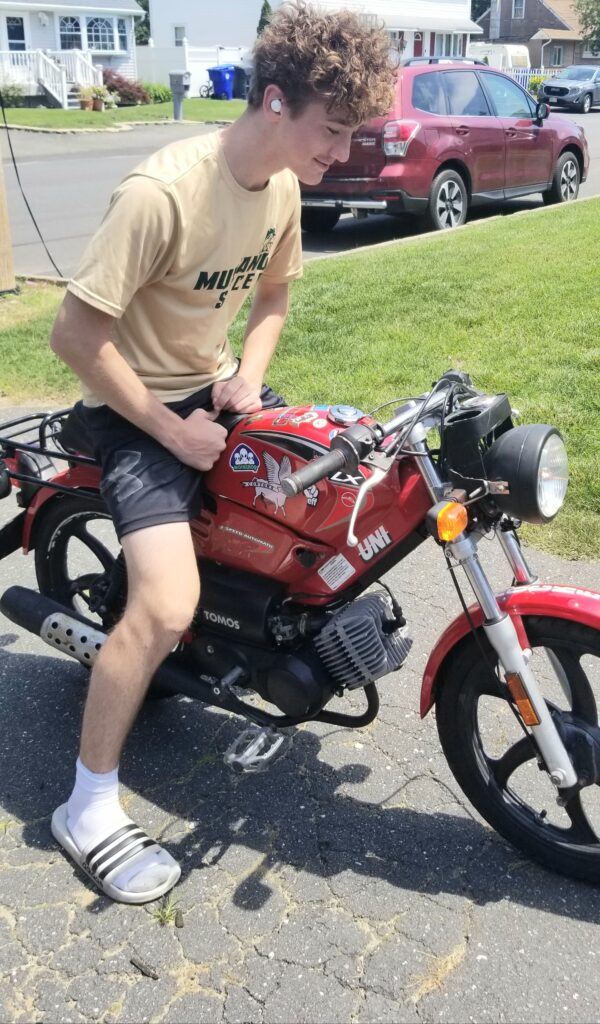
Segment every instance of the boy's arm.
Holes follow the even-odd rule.
[[[225,446],[227,432],[219,425],[212,422],[212,414],[197,409],[184,421],[162,403],[144,386],[113,344],[111,336],[115,319],[67,292],[55,323],[50,342],[51,348],[99,398],[117,413],[156,439],[183,462],[200,470],[207,470],[212,466]]]
[[[287,283],[273,283],[260,278],[247,322],[242,356],[238,374],[229,380],[215,383],[212,393],[214,410],[226,409],[242,413],[249,413],[261,410],[260,393],[266,372],[278,341],[288,313],[289,303],[289,287]]]

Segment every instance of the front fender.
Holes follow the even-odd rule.
[[[527,637],[522,617],[534,615],[568,619],[600,630],[600,593],[576,587],[548,584],[534,584],[507,590],[496,597],[501,609],[509,614],[514,622],[523,649],[528,646]],[[466,615],[462,613],[444,631],[430,655],[424,673],[421,690],[420,709],[421,717],[425,717],[436,700],[436,688],[443,663],[453,649],[470,632],[471,627]],[[475,627],[483,625],[484,615],[478,604],[468,610]]]

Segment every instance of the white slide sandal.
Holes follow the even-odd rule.
[[[80,851],[67,825],[67,803],[56,809],[52,817],[51,828],[53,836],[73,860],[105,895],[118,902],[133,904],[140,904],[156,900],[170,890],[179,879],[182,870],[175,860],[140,828],[132,822],[121,827],[100,842]],[[113,880],[126,869],[130,872],[137,862],[143,862],[143,870],[152,869],[152,854],[160,857],[160,866],[167,865],[170,869],[168,876],[155,888],[145,891],[128,891],[112,884]]]

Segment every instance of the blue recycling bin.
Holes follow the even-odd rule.
[[[213,67],[206,68],[213,87],[215,98],[229,100],[233,99],[233,95],[235,71],[234,65],[221,65]]]

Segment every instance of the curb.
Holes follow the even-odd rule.
[[[235,122],[231,120],[219,120],[199,121],[183,119],[177,121],[173,119],[162,119],[157,121],[134,121],[112,126],[93,128],[56,128],[21,125],[11,125],[0,124],[0,129],[7,131],[18,131],[61,135],[65,134],[116,133],[130,131],[135,127],[140,126],[175,125],[183,124],[192,125],[217,125],[226,126]]]
[[[57,286],[58,287],[66,287],[68,284],[70,279],[56,276],[44,275],[27,274],[25,275],[15,275],[16,281],[25,283],[29,282],[38,283],[45,283]]]

